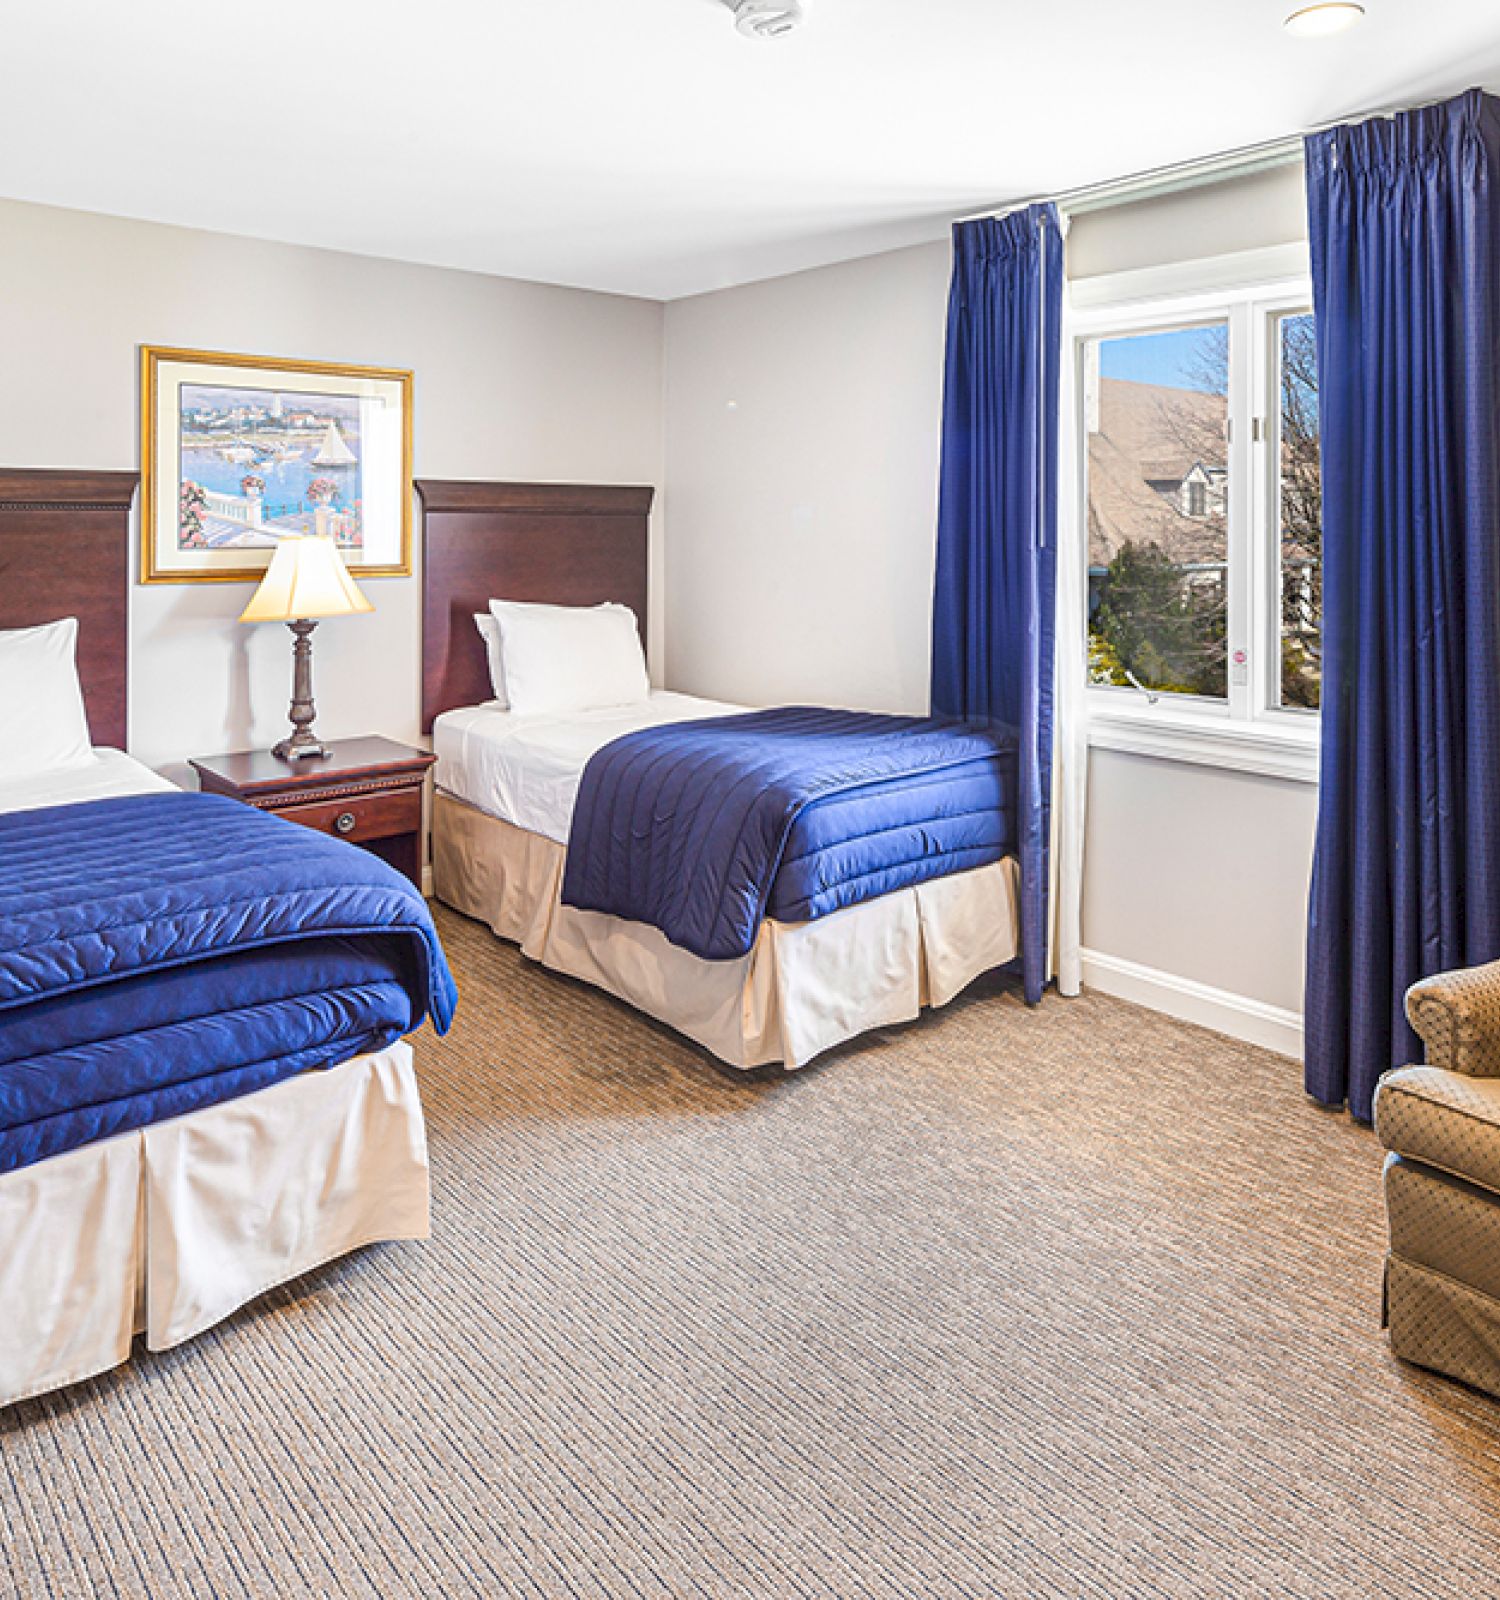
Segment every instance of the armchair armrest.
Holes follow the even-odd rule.
[[[1412,985],[1404,999],[1408,1018],[1425,1045],[1428,1064],[1474,1077],[1500,1077],[1500,960],[1479,966],[1435,975]]]

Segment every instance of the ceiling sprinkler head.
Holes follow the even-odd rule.
[[[790,34],[800,26],[804,19],[802,0],[724,0],[735,13],[735,24],[738,31],[746,36],[765,39],[776,39]]]

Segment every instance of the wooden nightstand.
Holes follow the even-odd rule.
[[[427,770],[435,763],[435,755],[379,736],[334,742],[331,757],[287,762],[266,751],[227,754],[190,760],[204,792],[223,794],[356,844],[382,857],[420,887],[422,872],[423,785]]]

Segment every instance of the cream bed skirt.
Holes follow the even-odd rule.
[[[436,794],[433,817],[433,885],[439,899],[487,925],[540,964],[598,986],[673,1027],[733,1067],[748,1069],[779,1062],[794,1068],[861,1032],[914,1019],[924,1007],[945,1005],[976,977],[1015,958],[1018,950],[1015,862],[1011,859],[892,893],[805,924],[764,923],[751,954],[733,961],[706,961],[678,948],[652,926],[565,907],[560,901],[565,846],[491,816],[445,793]]]
[[[410,1045],[401,1042],[326,1071],[307,1073],[256,1093],[102,1141],[0,1176],[0,1407],[94,1375],[128,1360],[133,1334],[144,1331],[150,1349],[169,1349],[219,1322],[259,1294],[353,1249],[381,1240],[426,1238],[429,1230],[428,1164],[425,1131]]]

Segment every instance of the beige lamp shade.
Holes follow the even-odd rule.
[[[354,582],[333,542],[321,536],[287,538],[278,544],[265,575],[240,620],[246,622],[310,620],[368,612],[375,610]]]

